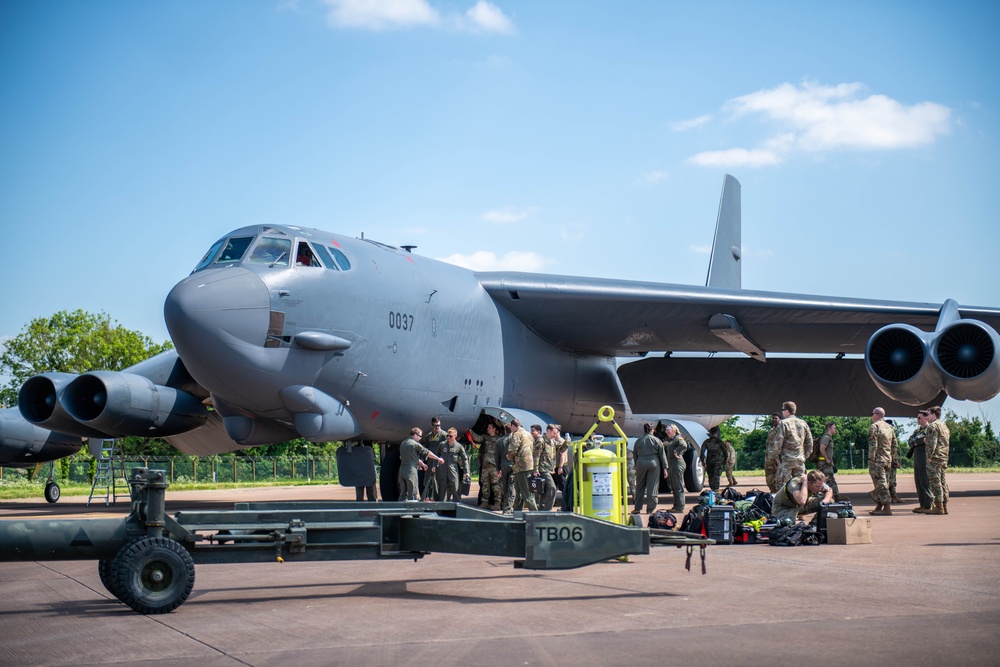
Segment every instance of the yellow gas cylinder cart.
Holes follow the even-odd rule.
[[[628,521],[627,505],[626,447],[627,437],[614,420],[614,409],[605,405],[598,413],[598,419],[581,439],[572,443],[574,450],[574,511],[586,516],[611,522],[620,525],[626,525]],[[600,423],[610,423],[620,436],[614,442],[604,443],[604,435],[594,434]]]

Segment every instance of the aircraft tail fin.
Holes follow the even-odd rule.
[[[706,286],[711,287],[734,289],[741,289],[741,184],[733,177],[727,173],[725,176],[707,278]]]

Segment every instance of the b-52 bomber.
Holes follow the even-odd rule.
[[[447,425],[480,430],[486,418],[561,423],[569,432],[584,432],[601,406],[612,405],[628,432],[640,432],[639,421],[673,416],[698,444],[707,428],[731,414],[765,414],[790,398],[809,414],[867,415],[873,405],[883,405],[890,415],[912,414],[914,407],[940,403],[947,396],[984,402],[1000,392],[1000,363],[997,356],[1000,309],[834,297],[742,290],[740,264],[740,184],[725,176],[706,286],[695,286],[511,272],[476,272],[418,255],[408,248],[288,224],[241,227],[219,239],[167,296],[163,315],[175,348],[118,373],[98,370],[75,376],[50,372],[30,378],[20,389],[18,411],[0,415],[0,448],[3,465],[49,460],[76,451],[82,438],[163,437],[186,454],[207,455],[300,437],[315,441],[394,441],[438,414]]]

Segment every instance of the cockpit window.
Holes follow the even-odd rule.
[[[339,270],[339,268],[330,255],[326,247],[316,244],[314,247],[317,255],[321,258],[323,264],[327,267],[333,270]]]
[[[218,252],[223,244],[224,240],[222,239],[213,244],[212,246],[206,253],[192,272],[196,272],[206,268]]]
[[[351,269],[351,263],[343,252],[330,246],[329,250],[334,257],[341,270],[346,271]]]
[[[288,267],[291,250],[291,240],[269,237],[262,237],[258,242],[247,262],[250,264],[262,264],[272,267],[277,266]]]
[[[241,260],[250,244],[254,238],[252,235],[247,237],[234,237],[229,239],[222,252],[216,260],[215,264],[235,264]]]
[[[301,240],[298,244],[296,256],[296,266],[313,267],[321,267],[321,265],[307,242]]]

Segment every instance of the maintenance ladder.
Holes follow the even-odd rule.
[[[101,447],[101,452],[97,460],[97,467],[87,505],[89,506],[96,493],[103,488],[105,505],[116,504],[117,498],[117,488],[120,484],[125,490],[129,486],[124,467],[124,457],[119,454],[117,446],[117,440],[104,440]],[[122,495],[127,495],[124,491]]]

